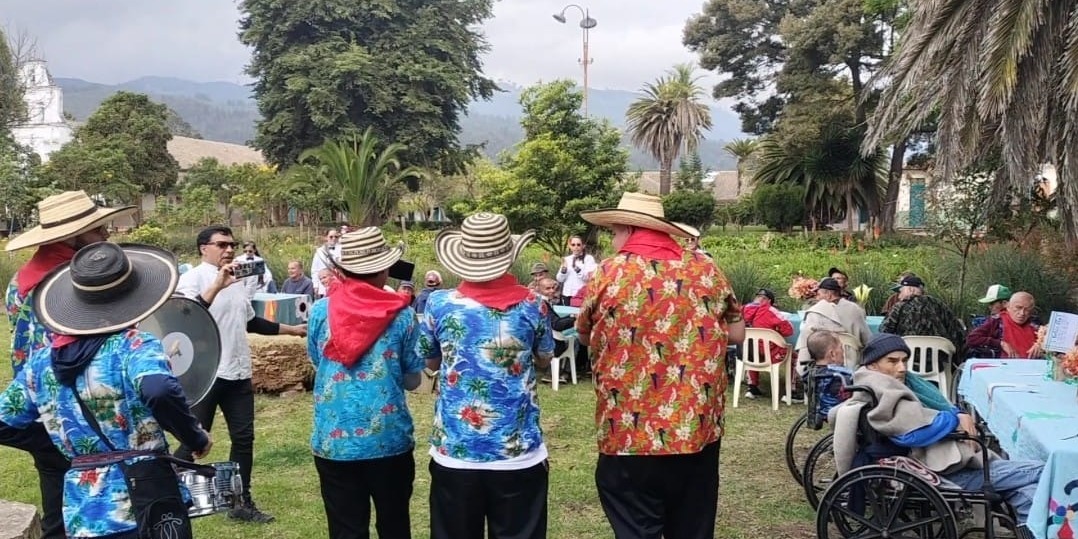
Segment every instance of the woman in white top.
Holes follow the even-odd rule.
[[[561,299],[563,305],[569,305],[572,297],[585,286],[598,266],[595,259],[584,251],[584,245],[582,237],[573,235],[569,241],[570,255],[564,257],[562,265],[556,276],[557,281],[562,284],[562,292]]]

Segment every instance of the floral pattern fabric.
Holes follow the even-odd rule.
[[[51,334],[43,324],[39,323],[33,311],[33,291],[24,296],[19,293],[17,280],[13,278],[8,287],[6,295],[6,306],[9,319],[12,327],[11,346],[11,358],[13,374],[17,375],[31,354],[36,350],[49,347],[51,342]]]
[[[414,428],[404,392],[404,374],[421,372],[425,363],[414,351],[418,333],[416,314],[410,307],[399,312],[381,337],[363,357],[350,368],[324,357],[323,350],[329,338],[328,308],[330,299],[321,299],[313,305],[308,318],[308,353],[315,370],[314,393],[314,425],[311,440],[312,452],[320,458],[339,461],[362,460],[398,455],[414,448]]]
[[[436,401],[431,443],[435,452],[448,457],[469,462],[486,463],[517,458],[542,447],[542,435],[536,387],[535,360],[537,354],[550,358],[554,347],[546,303],[533,293],[525,300],[503,311],[488,308],[452,289],[435,291],[430,294],[421,321],[417,352],[424,359],[441,358],[439,395]]]
[[[580,334],[590,334],[591,354],[595,362],[596,418],[599,452],[608,455],[666,455],[695,453],[722,437],[726,374],[725,364],[728,321],[741,320],[741,309],[723,273],[703,254],[686,251],[679,260],[654,260],[624,252],[603,261],[591,281],[575,325]]]
[[[111,337],[106,341],[85,371],[76,381],[75,388],[94,415],[109,442],[118,450],[168,451],[165,434],[140,396],[140,381],[146,375],[171,375],[160,341],[148,333],[131,330]],[[51,348],[36,350],[0,398],[0,421],[17,428],[24,428],[40,418],[55,445],[67,458],[109,452],[108,448],[85,420],[70,387],[59,385],[51,365]],[[66,473],[64,491],[64,520],[69,537],[97,537],[129,531],[136,528],[123,475],[117,464],[88,469],[71,470]]]

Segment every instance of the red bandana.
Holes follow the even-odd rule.
[[[332,284],[328,310],[330,337],[323,350],[327,358],[350,368],[374,345],[400,311],[408,306],[409,301],[395,292],[390,292],[356,279],[342,279]]]
[[[460,294],[476,301],[488,308],[504,311],[528,298],[532,293],[530,289],[519,284],[515,276],[511,274],[506,274],[497,279],[487,282],[478,283],[463,281],[458,285],[457,290]]]
[[[648,259],[659,260],[681,260],[684,249],[669,234],[645,228],[635,228],[619,251],[638,255]]]
[[[75,248],[63,242],[57,242],[40,246],[28,263],[23,266],[18,272],[17,277],[19,295],[24,297],[39,284],[47,273],[59,266],[72,260],[76,252]]]

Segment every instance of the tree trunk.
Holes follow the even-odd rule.
[[[669,195],[671,188],[671,178],[672,162],[673,160],[664,156],[660,164],[660,170],[659,193],[662,196]]]
[[[736,199],[740,199],[742,187],[742,169],[743,171],[742,159],[739,158],[737,162],[736,195]]]
[[[898,199],[904,166],[904,157],[908,144],[907,138],[903,140],[893,146],[888,180],[883,204],[880,217],[880,229],[886,234],[894,231]]]
[[[852,190],[847,190],[846,195],[847,217],[847,234],[851,239],[855,231],[856,221],[855,210]]]

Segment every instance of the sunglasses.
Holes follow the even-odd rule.
[[[216,241],[214,242],[208,242],[207,245],[213,245],[221,249],[227,249],[231,248],[234,249],[238,246],[238,242],[232,241],[233,242],[223,241]]]

